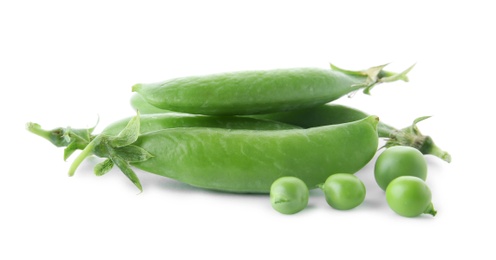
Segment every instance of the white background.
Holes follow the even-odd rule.
[[[308,259],[315,257],[322,259],[447,259],[455,256],[474,259],[494,259],[495,212],[494,128],[488,124],[494,120],[495,59],[494,13],[487,1],[413,1],[407,4],[396,1],[181,1],[177,3],[161,3],[150,1],[48,1],[1,1],[0,6],[0,55],[2,164],[0,183],[0,259],[113,259],[125,257],[131,259],[185,259],[213,257],[221,259]],[[416,62],[408,83],[399,82],[377,86],[369,97],[359,92],[351,99],[345,97],[337,101],[379,116],[383,121],[399,128],[407,126],[417,116],[432,115],[431,119],[418,124],[424,134],[431,135],[438,145],[452,154],[453,162],[449,164],[428,155],[429,173],[427,181],[433,193],[433,202],[439,214],[435,217],[404,218],[394,214],[387,206],[384,195],[373,180],[373,161],[357,174],[368,188],[365,203],[352,211],[336,211],[327,205],[321,192],[312,191],[308,208],[293,216],[282,215],[273,210],[267,195],[235,195],[200,190],[159,176],[138,172],[145,190],[141,194],[117,169],[102,177],[95,177],[91,171],[96,159],[86,161],[71,179],[66,174],[72,158],[67,162],[62,161],[62,150],[27,132],[23,126],[30,121],[37,122],[47,129],[60,126],[91,127],[100,116],[97,132],[110,122],[134,114],[129,105],[132,85],[139,82],[153,82],[181,76],[241,70],[295,67],[327,67],[330,62],[345,68],[360,69],[389,62],[388,70],[399,71]]]

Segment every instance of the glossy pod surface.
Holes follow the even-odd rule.
[[[181,128],[166,129],[141,135],[134,144],[149,152],[153,157],[145,161],[130,164],[146,171],[175,179],[194,186],[223,191],[249,193],[269,193],[271,184],[277,179],[284,176],[292,176],[302,179],[310,188],[314,188],[319,184],[324,182],[329,175],[340,172],[355,173],[369,162],[376,152],[378,144],[377,127],[378,117],[371,116],[362,120],[349,123],[305,129],[266,131],[238,130],[203,128],[190,128],[186,131]]]
[[[341,71],[315,68],[294,68],[263,71],[245,71],[179,78],[157,83],[147,84],[137,84],[133,86],[133,91],[138,92],[147,102],[156,107],[169,110],[196,114],[219,115],[244,115],[277,112],[313,106],[327,103],[353,91],[365,87],[359,84],[366,82],[367,76],[345,74]]]

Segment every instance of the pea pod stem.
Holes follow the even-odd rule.
[[[74,160],[69,169],[68,174],[70,176],[74,176],[75,172],[80,165],[87,157],[92,155],[94,152],[95,147],[100,144],[101,140],[101,136],[98,136],[92,140],[82,151]]]
[[[49,141],[53,144],[58,147],[67,147],[70,143],[77,142],[89,142],[92,137],[91,133],[92,133],[95,127],[84,129],[73,129],[69,127],[65,128],[62,127],[49,130],[42,129],[40,125],[36,123],[30,122],[26,124],[26,129],[32,133],[41,137]]]
[[[398,130],[393,128],[391,132],[389,132],[389,136],[385,136],[386,138],[386,143],[383,147],[389,147],[401,145],[411,146],[417,149],[424,154],[428,154],[433,155],[449,163],[450,163],[452,159],[450,154],[438,147],[430,136],[426,136],[421,133],[416,124],[431,117],[429,116],[424,116],[418,118],[414,120],[411,126]]]
[[[32,133],[41,137],[49,141],[57,147],[66,147],[64,150],[64,161],[77,150],[81,150],[85,148],[91,140],[95,137],[92,133],[96,126],[89,128],[79,129],[75,129],[68,127],[64,128],[64,127],[57,128],[50,130],[46,130],[42,129],[40,125],[35,123],[30,122],[26,124],[26,129]]]
[[[450,163],[452,159],[450,154],[447,152],[438,147],[433,141],[431,137],[427,136],[426,137],[426,138],[423,143],[423,145],[418,149],[424,154],[430,154],[436,156],[449,163]]]
[[[432,201],[427,208],[423,213],[425,214],[429,214],[433,216],[436,216],[437,212],[434,208]]]
[[[26,124],[26,129],[32,133],[41,137],[53,143],[54,145],[59,146],[59,145],[62,146],[62,144],[63,143],[56,142],[52,142],[52,136],[55,135],[54,130],[50,131],[42,129],[40,125],[32,122],[30,122]],[[56,131],[60,132],[60,128]],[[68,144],[66,143],[67,144],[63,144],[65,146]]]

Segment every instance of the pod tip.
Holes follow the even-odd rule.
[[[138,83],[139,84],[136,84],[132,86],[132,92],[139,92],[140,88],[141,90],[142,84]]]

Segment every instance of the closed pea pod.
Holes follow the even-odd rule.
[[[117,137],[100,136],[94,139],[76,159],[70,169],[71,176],[85,157],[91,154],[110,159],[141,189],[141,185],[129,166],[133,166],[148,172],[175,179],[198,187],[231,192],[250,193],[268,193],[273,182],[282,176],[291,176],[299,178],[312,188],[323,182],[332,173],[344,172],[355,173],[369,162],[375,154],[378,143],[376,126],[378,121],[377,117],[371,116],[361,120],[349,123],[305,129],[275,130],[268,131],[258,130],[239,130],[204,128],[171,128],[139,135],[133,130],[140,127],[135,125],[139,120],[132,121]]]
[[[399,74],[383,71],[384,66],[378,66],[362,71],[350,71],[341,69],[331,65],[331,70],[315,68],[305,68],[283,69],[260,71],[244,71],[178,78],[162,82],[146,84],[137,84],[132,87],[133,91],[138,93],[150,104],[158,108],[180,112],[184,112],[196,114],[219,115],[244,115],[279,112],[324,104],[363,88],[366,94],[377,83],[401,80],[408,81],[406,75],[411,68]]]
[[[257,119],[242,117],[230,117],[208,116],[195,115],[171,112],[166,114],[149,114],[140,116],[140,126],[139,133],[142,134],[163,129],[179,127],[205,127],[218,128],[241,129],[266,130],[299,129],[300,127],[276,121],[261,119]],[[62,128],[58,128],[51,130],[43,130],[40,125],[35,123],[27,123],[27,130],[46,139],[58,147],[66,147],[64,151],[64,161],[76,150],[82,150],[97,136],[92,134],[94,127],[86,129]],[[109,125],[102,130],[101,134],[111,136],[116,135],[123,130],[132,118],[125,118]]]

